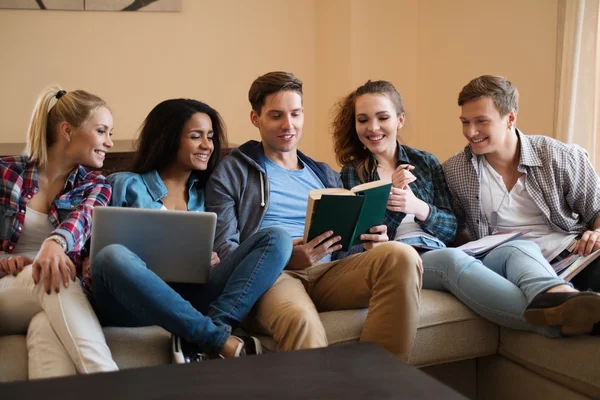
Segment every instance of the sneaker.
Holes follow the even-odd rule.
[[[176,364],[183,364],[202,361],[210,358],[204,353],[202,351],[198,345],[191,343],[175,335],[171,335],[172,346],[172,350],[173,362]]]

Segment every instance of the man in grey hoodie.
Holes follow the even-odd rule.
[[[412,247],[398,242],[388,242],[386,225],[377,226],[360,238],[366,242],[356,246],[346,253],[340,251],[339,238],[331,230],[304,244],[302,239],[309,190],[343,186],[339,174],[324,163],[316,162],[296,149],[301,136],[304,119],[302,101],[302,82],[291,73],[272,72],[255,79],[249,91],[249,99],[252,106],[251,121],[259,130],[262,142],[250,141],[235,149],[216,167],[206,187],[206,209],[219,215],[216,233],[215,248],[221,258],[225,257],[257,230],[270,226],[279,226],[287,230],[294,239],[294,248],[289,262],[283,273],[257,304],[253,324],[276,340],[279,351],[328,346],[327,337],[317,312],[369,307],[369,312],[360,337],[361,341],[378,343],[407,362],[417,329],[422,269],[420,257]]]

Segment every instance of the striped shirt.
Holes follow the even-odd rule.
[[[62,236],[67,241],[67,255],[73,260],[79,271],[82,262],[81,253],[91,232],[92,213],[94,206],[103,206],[107,204],[111,195],[111,188],[102,175],[97,172],[90,171],[79,165],[70,174],[63,189],[54,200],[48,214],[48,219],[54,228],[52,235],[56,234]],[[37,168],[26,156],[0,157],[0,248],[5,253],[12,253],[21,235],[25,218],[26,206],[30,199],[39,191],[37,175]]]
[[[447,186],[442,167],[436,157],[429,153],[398,144],[396,167],[402,164],[410,164],[416,167],[411,171],[417,180],[408,185],[416,197],[428,204],[430,209],[429,217],[424,221],[414,220],[425,232],[434,236],[446,244],[452,241],[455,237],[457,226],[456,218],[452,211],[450,193]],[[384,223],[388,228],[388,237],[394,238],[397,229],[407,213],[386,210]],[[348,164],[342,168],[341,175],[345,188],[349,189],[361,183],[354,165]],[[373,176],[368,177],[367,182],[381,179],[376,170]]]
[[[548,227],[552,231],[568,233],[580,233],[593,227],[594,222],[600,215],[600,178],[590,162],[586,151],[577,145],[566,144],[546,136],[525,135],[517,130],[520,149],[520,158],[518,171],[525,174],[525,188],[541,212]],[[481,204],[479,166],[483,156],[473,154],[468,146],[445,162],[443,166],[447,181],[453,200],[453,207],[460,226],[466,226],[474,240],[490,234],[488,222]]]

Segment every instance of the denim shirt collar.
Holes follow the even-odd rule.
[[[158,201],[167,195],[168,191],[161,178],[156,170],[152,170],[145,173],[141,174],[142,179],[147,188],[148,192],[154,201]]]
[[[142,179],[147,188],[148,192],[152,198],[154,202],[160,202],[163,197],[167,196],[168,191],[157,170],[154,170],[141,174]],[[204,197],[202,188],[197,187],[200,180],[196,174],[191,173],[187,183],[189,196],[188,205],[188,210],[193,211],[197,210],[198,207],[204,207]]]

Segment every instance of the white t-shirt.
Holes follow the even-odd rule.
[[[425,232],[415,221],[415,214],[407,214],[400,224],[397,228],[394,239],[392,240],[397,241],[404,239],[418,237],[425,237],[431,239],[435,241],[440,241],[437,238]]]
[[[494,231],[533,229],[530,233],[524,235],[522,239],[531,240],[539,246],[545,258],[550,261],[567,248],[577,235],[551,231],[547,225],[543,213],[537,206],[527,191],[525,184],[525,176],[520,177],[509,193],[506,188],[501,175],[492,168],[483,157],[481,164],[480,176],[481,198],[483,209],[489,224]]]
[[[54,228],[48,219],[48,215],[34,210],[27,206],[21,235],[13,252],[11,255],[22,255],[34,259],[42,246],[43,241],[49,237]]]

